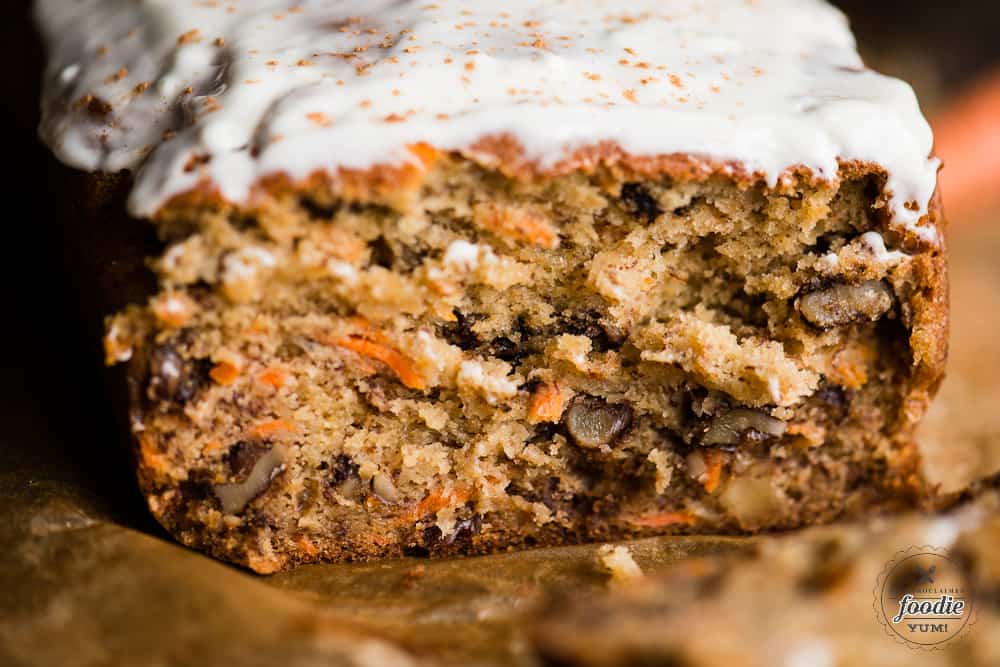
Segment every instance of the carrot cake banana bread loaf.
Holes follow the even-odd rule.
[[[154,224],[161,246],[146,262],[157,279],[156,292],[107,318],[106,362],[128,367],[139,480],[153,514],[180,541],[264,573],[311,561],[490,551],[521,546],[672,532],[749,532],[823,522],[838,516],[923,502],[932,492],[921,477],[911,435],[941,379],[947,328],[945,263],[931,134],[909,86],[864,68],[843,15],[819,0],[709,1],[475,0],[131,3],[120,0],[40,1],[36,13],[49,47],[41,135],[66,164],[128,186],[131,225]]]

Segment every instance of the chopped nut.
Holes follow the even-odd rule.
[[[667,489],[671,481],[673,474],[673,467],[667,454],[661,449],[655,449],[648,454],[647,459],[655,467],[654,486],[657,494],[663,494]]]
[[[598,551],[598,562],[611,575],[614,580],[622,582],[638,579],[643,576],[643,572],[633,558],[631,552],[627,546],[616,546],[608,544],[601,546]]]
[[[735,517],[743,530],[753,530],[772,525],[783,516],[786,509],[779,490],[775,487],[770,479],[746,478],[732,478],[720,496],[721,502],[731,514]]]
[[[892,293],[888,286],[881,281],[871,280],[858,285],[838,284],[831,287],[806,294],[798,299],[797,308],[806,320],[818,327],[825,328],[835,327],[866,319],[874,322],[892,307]]]
[[[631,406],[627,403],[610,404],[600,397],[582,396],[575,399],[565,414],[565,422],[570,435],[578,446],[589,448],[596,448],[609,445],[630,426],[633,414]]]
[[[767,436],[779,437],[785,433],[786,427],[785,423],[761,412],[752,409],[738,408],[724,413],[715,417],[701,436],[699,443],[704,446],[726,446],[736,444],[746,432],[751,431]]]
[[[400,500],[400,494],[391,477],[383,472],[376,472],[372,479],[372,487],[375,494],[382,500],[387,503],[394,504]]]
[[[260,288],[266,275],[277,266],[277,261],[273,254],[264,248],[250,246],[228,254],[223,257],[222,264],[221,280],[224,294],[235,303],[244,303],[256,299],[259,295]]]
[[[519,382],[510,375],[511,366],[505,362],[496,360],[478,361],[468,360],[461,362],[456,378],[456,382],[460,390],[472,391],[480,395],[489,405],[495,405],[504,400],[508,400],[517,395]]]
[[[624,207],[631,213],[648,223],[652,222],[663,213],[656,199],[650,194],[648,190],[639,183],[630,182],[624,184],[621,189],[621,197]]]
[[[220,502],[224,514],[237,514],[243,511],[251,501],[265,491],[275,477],[284,469],[283,452],[279,447],[272,447],[268,452],[264,454],[257,460],[246,479],[240,483],[219,484],[213,485],[213,490]]]

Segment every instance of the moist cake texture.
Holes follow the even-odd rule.
[[[107,319],[107,362],[127,366],[140,483],[154,515],[184,543],[266,573],[303,562],[429,553],[434,555],[668,532],[750,532],[826,521],[844,515],[929,501],[934,493],[920,477],[911,433],[940,382],[946,344],[946,281],[931,135],[908,86],[863,68],[841,14],[819,2],[705,3],[306,3],[290,6],[177,3],[157,11],[109,0],[70,4],[42,1],[37,12],[51,49],[41,133],[63,160],[80,169],[111,173],[131,188],[129,212],[154,224],[162,248],[148,262],[157,279],[156,292]]]

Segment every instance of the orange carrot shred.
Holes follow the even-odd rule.
[[[470,490],[458,488],[447,491],[436,489],[429,492],[417,505],[412,507],[409,511],[402,514],[400,518],[403,523],[415,521],[426,516],[433,514],[449,506],[462,504],[470,498]]]
[[[435,490],[428,494],[418,505],[418,511],[421,516],[436,512],[452,504],[459,504],[468,499],[469,495],[468,491],[461,489],[453,489],[447,492],[439,490]]]
[[[438,151],[430,145],[424,142],[407,145],[407,149],[419,159],[425,169],[429,169],[436,162],[438,155]]]
[[[250,432],[256,437],[263,438],[279,433],[292,433],[296,430],[294,424],[280,418],[256,424]]]
[[[140,450],[139,454],[142,461],[146,466],[161,474],[166,472],[168,460],[165,455],[157,451],[156,442],[151,436],[144,435],[139,439]]]
[[[548,222],[532,213],[503,206],[494,206],[477,210],[477,223],[495,233],[517,240],[524,241],[546,248],[556,248],[559,244],[559,237],[556,231]]]
[[[233,364],[224,361],[215,364],[209,372],[210,377],[217,383],[226,387],[236,381],[240,374],[240,369]]]
[[[319,550],[313,542],[309,538],[304,535],[300,535],[297,540],[297,544],[308,556],[313,557],[319,553]]]
[[[203,444],[202,453],[206,455],[211,455],[222,450],[222,445],[220,441],[216,440],[211,440]]]
[[[557,422],[561,418],[565,402],[565,396],[559,383],[554,382],[540,384],[531,397],[528,416],[531,423],[546,422]]]
[[[404,386],[413,389],[422,390],[426,388],[425,382],[413,368],[409,360],[393,348],[368,340],[356,337],[332,340],[334,345],[353,351],[359,354],[385,363],[397,376]]]
[[[287,372],[279,368],[273,367],[265,370],[258,375],[258,379],[261,383],[269,386],[276,390],[281,389],[287,382],[289,376]]]
[[[722,464],[722,454],[715,450],[705,450],[702,454],[702,458],[706,467],[705,478],[702,484],[706,492],[713,493],[718,487],[721,478]]]

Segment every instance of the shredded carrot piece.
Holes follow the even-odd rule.
[[[216,453],[222,449],[222,445],[220,441],[216,440],[212,440],[205,443],[202,448],[202,453],[210,455]]]
[[[257,334],[266,333],[269,327],[269,322],[265,317],[258,315],[251,323],[248,328],[248,333]]]
[[[832,364],[836,379],[844,386],[851,389],[858,389],[864,386],[869,380],[866,367],[863,360],[854,359],[857,355],[843,355],[839,354],[835,356]]]
[[[358,337],[332,340],[334,345],[353,351],[359,354],[385,363],[397,376],[406,387],[413,389],[422,390],[426,388],[426,383],[413,368],[410,361],[396,350],[388,346]]]
[[[695,523],[696,519],[694,515],[685,511],[676,511],[650,515],[631,519],[631,522],[642,527],[659,528],[679,524],[691,525]]]
[[[706,468],[705,477],[702,484],[706,492],[713,493],[718,487],[721,478],[722,466],[722,453],[716,450],[706,450],[702,452],[702,458]]]
[[[476,209],[476,222],[485,228],[495,233],[506,236],[515,240],[524,241],[546,248],[556,248],[559,244],[559,238],[555,229],[546,221],[533,213],[504,206],[489,206]]]
[[[260,373],[257,378],[261,383],[269,386],[276,390],[281,388],[287,383],[289,376],[287,372],[280,368],[275,367],[271,367]]]
[[[296,430],[294,424],[280,418],[256,424],[251,431],[252,435],[259,438],[264,438],[279,433],[292,433]]]
[[[458,488],[447,491],[440,489],[432,490],[416,505],[406,512],[400,515],[401,524],[412,522],[429,515],[434,514],[447,507],[464,503],[469,499],[470,493],[469,489]]]
[[[313,542],[305,535],[300,535],[297,540],[297,544],[303,552],[312,557],[318,554],[319,550]]]
[[[146,467],[150,468],[161,474],[166,472],[168,460],[165,455],[157,451],[155,440],[151,436],[145,435],[139,439],[139,454],[140,458]]]
[[[434,513],[451,505],[464,503],[469,497],[469,492],[464,489],[452,489],[449,491],[435,490],[429,493],[418,505],[417,509],[420,516]]]
[[[407,149],[419,159],[425,169],[430,169],[437,160],[439,153],[434,147],[424,142],[407,145]]]
[[[528,416],[531,423],[548,422],[557,422],[561,418],[566,398],[561,386],[558,382],[540,384],[532,395],[530,403]]]
[[[236,381],[240,374],[240,369],[233,364],[224,361],[215,364],[209,372],[210,377],[217,383],[226,387]]]

